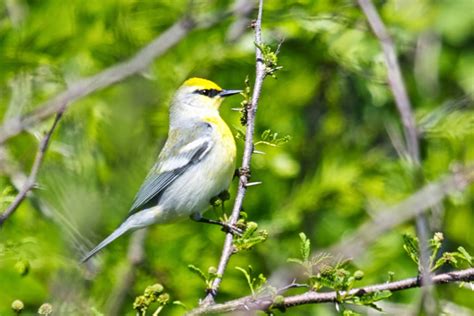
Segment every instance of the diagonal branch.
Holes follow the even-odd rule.
[[[66,108],[66,104],[64,103],[58,109],[54,120],[52,125],[41,141],[36,155],[29,175],[24,184],[22,188],[18,193],[14,200],[2,214],[0,214],[0,228],[8,218],[15,212],[22,202],[27,196],[30,190],[34,187],[36,182],[36,178],[45,156],[51,137],[59,122]]]
[[[85,78],[69,85],[68,89],[42,104],[33,111],[22,116],[10,119],[0,126],[0,144],[22,132],[33,125],[44,120],[58,112],[64,104],[71,105],[76,101],[86,96],[143,71],[157,58],[161,56],[181,41],[193,30],[197,28],[208,28],[222,21],[233,12],[227,11],[216,14],[211,17],[203,17],[202,21],[197,22],[192,18],[187,16],[179,20],[175,23],[146,46],[136,53],[133,57],[126,61],[112,66],[93,76]]]
[[[474,181],[474,166],[463,167],[444,177],[437,182],[431,183],[421,189],[401,202],[380,212],[376,212],[376,216],[362,225],[352,234],[347,238],[326,250],[335,255],[353,258],[360,254],[371,243],[375,241],[385,232],[389,231],[395,227],[417,216],[435,205],[442,202],[446,195],[456,191],[462,191]]]
[[[238,190],[230,219],[229,224],[234,226],[237,222],[246,192],[247,185],[250,175],[250,164],[253,151],[253,140],[255,124],[255,118],[259,99],[262,87],[263,81],[266,75],[265,68],[263,61],[263,55],[258,46],[262,46],[261,31],[261,25],[263,6],[263,0],[259,0],[259,5],[257,18],[254,25],[255,35],[255,42],[256,46],[255,50],[256,58],[256,76],[251,103],[248,107],[247,116],[247,123],[245,143],[242,164],[240,171]],[[208,305],[213,303],[229,260],[234,251],[233,244],[233,237],[232,233],[227,233],[226,236],[222,253],[217,271],[217,276],[214,280],[211,287],[201,305]]]
[[[384,210],[374,211],[375,216],[364,223],[354,232],[336,244],[326,249],[319,250],[311,256],[317,256],[321,254],[328,253],[338,258],[347,258],[352,259],[358,256],[371,244],[386,232],[412,219],[434,205],[441,203],[446,196],[451,193],[456,191],[460,192],[466,189],[474,180],[474,165],[457,168],[450,174],[435,182],[429,184],[399,203]],[[278,287],[296,277],[298,272],[287,267],[275,271],[270,278],[270,284]]]
[[[302,294],[285,297],[277,302],[275,302],[275,297],[269,296],[260,297],[248,296],[244,297],[221,304],[200,307],[189,312],[187,316],[194,316],[206,314],[219,314],[237,311],[264,310],[265,311],[271,308],[287,308],[300,305],[336,302],[342,297],[353,296],[358,296],[360,297],[365,295],[383,291],[389,291],[394,292],[414,288],[427,286],[421,281],[419,277],[414,277],[407,279],[362,287],[353,289],[347,292],[342,291],[322,292],[309,291]],[[470,268],[463,270],[455,271],[432,276],[432,284],[444,284],[458,282],[469,282],[474,281],[474,268]]]

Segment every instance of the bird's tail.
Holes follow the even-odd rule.
[[[125,226],[126,222],[119,227],[111,234],[94,248],[90,251],[81,259],[81,263],[85,263],[87,261],[93,256],[109,244],[119,237],[125,233],[130,229],[130,225],[126,225]]]

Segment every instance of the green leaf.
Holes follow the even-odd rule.
[[[299,235],[301,240],[300,245],[300,253],[303,261],[309,261],[310,251],[310,241],[302,231]]]
[[[419,254],[418,239],[408,234],[404,234],[403,237],[404,243],[403,247],[411,259],[417,264],[419,263]]]
[[[460,254],[465,261],[467,261],[470,266],[474,265],[473,264],[473,260],[471,255],[461,246],[460,245],[457,249]]]
[[[268,237],[268,232],[265,230],[258,230],[258,224],[251,221],[246,223],[244,219],[241,223],[246,228],[242,236],[234,238],[233,242],[235,247],[236,251],[248,250],[252,248],[256,245],[265,241]]]
[[[287,262],[300,264],[302,265],[305,263],[301,260],[296,258],[289,258],[288,257]]]
[[[173,300],[172,304],[178,306],[179,306],[185,309],[185,310],[189,310],[189,308],[182,302],[178,300],[174,301]]]
[[[201,269],[191,264],[189,264],[188,267],[189,270],[194,273],[201,279],[205,282],[206,282],[207,284],[208,278]]]
[[[281,43],[278,47],[274,53],[271,48],[271,47],[263,43],[260,44],[254,43],[256,47],[260,50],[263,56],[263,62],[265,66],[265,74],[271,76],[276,79],[276,74],[275,76],[276,71],[280,70],[284,67],[278,65],[278,54]]]
[[[246,279],[248,285],[251,291],[252,295],[255,295],[263,286],[266,282],[267,280],[265,276],[261,273],[256,277],[252,277],[253,269],[251,265],[249,265],[247,270],[244,269],[240,267],[236,267],[236,269],[243,273]]]
[[[251,273],[240,267],[236,267],[234,268],[241,272],[245,277],[250,290],[251,290],[252,295],[255,295],[254,290],[250,274]],[[252,270],[252,268],[249,264],[249,266],[248,267],[250,272]]]
[[[392,296],[392,292],[388,290],[384,290],[382,291],[378,291],[373,293],[372,298],[373,301],[379,301],[385,299],[386,299]]]
[[[279,138],[279,134],[280,133],[276,132],[271,131],[273,130],[267,129],[260,136],[261,140],[256,142],[254,145],[256,146],[259,145],[265,145],[273,147],[277,147],[286,143],[290,141],[291,140],[291,136],[287,135]]]
[[[382,312],[381,308],[375,304],[375,302],[389,298],[392,294],[391,292],[387,290],[382,290],[384,291],[379,291],[371,293],[365,293],[362,295],[356,295],[347,297],[343,302],[366,306],[370,307]]]

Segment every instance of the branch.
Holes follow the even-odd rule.
[[[437,182],[431,183],[427,185],[401,202],[382,211],[375,211],[376,216],[359,227],[353,234],[336,245],[329,248],[327,251],[336,255],[351,258],[355,257],[361,253],[369,244],[375,241],[385,232],[389,231],[395,227],[417,216],[426,210],[441,202],[449,194],[455,191],[461,191],[474,181],[474,166],[460,168],[451,174],[444,177]]]
[[[401,117],[404,129],[404,134],[410,157],[415,164],[419,164],[420,160],[418,137],[415,120],[412,111],[412,107],[406,89],[401,73],[400,67],[398,62],[394,43],[371,0],[358,0],[359,5],[366,16],[372,30],[380,42],[384,53],[385,62],[387,67],[387,74],[391,90],[394,96],[396,105]]]
[[[235,311],[266,310],[273,307],[282,308],[286,308],[300,305],[336,302],[342,297],[349,295],[352,296],[359,296],[388,290],[392,292],[400,291],[412,288],[422,287],[426,285],[418,277],[414,277],[398,281],[372,285],[353,289],[347,292],[342,291],[320,292],[309,291],[305,293],[284,298],[276,304],[273,296],[258,297],[248,296],[233,300],[223,304],[217,304],[210,306],[197,308],[188,313],[188,316],[193,316],[207,314],[214,314],[231,312]],[[437,275],[431,277],[433,284],[444,284],[456,282],[469,282],[474,281],[474,268],[450,272]]]
[[[49,100],[43,103],[37,108],[31,112],[22,116],[10,119],[0,126],[0,144],[22,132],[33,125],[46,119],[58,111],[65,103],[67,107],[76,101],[86,96],[143,71],[157,58],[161,56],[171,48],[183,40],[190,31],[197,28],[208,28],[220,22],[233,12],[216,13],[213,17],[204,17],[201,22],[197,22],[190,17],[184,17],[178,21],[143,48],[127,61],[114,65],[93,76],[82,79],[74,83],[69,85],[68,89]]]
[[[255,50],[256,58],[256,76],[251,103],[248,108],[247,115],[247,123],[244,152],[242,162],[242,166],[240,169],[239,184],[237,193],[229,223],[232,226],[236,224],[238,220],[240,212],[246,192],[246,188],[250,177],[250,164],[253,151],[253,142],[255,119],[258,103],[263,81],[266,75],[262,52],[258,46],[262,45],[261,34],[261,25],[263,6],[263,0],[259,0],[258,15],[254,25],[255,35],[255,42],[256,46]],[[233,244],[233,234],[227,232],[222,253],[217,271],[217,276],[214,280],[211,287],[202,303],[205,306],[213,303],[229,260],[234,251]]]
[[[414,167],[415,181],[422,179],[422,172],[420,166],[420,153],[418,137],[415,120],[412,112],[412,108],[401,73],[400,66],[398,62],[394,43],[375,7],[371,0],[358,0],[359,5],[366,16],[369,24],[380,43],[383,49],[387,71],[388,80],[404,127],[404,134],[410,160]],[[428,240],[429,231],[425,214],[421,213],[416,218],[417,233],[420,243],[420,259],[419,268],[422,272],[424,281],[429,285],[431,282],[429,272],[429,265]],[[431,287],[427,287],[424,291],[424,295],[426,299],[424,304],[426,312],[430,315],[434,315],[436,311],[432,309],[436,306],[432,293],[429,293]]]
[[[363,252],[369,245],[377,240],[380,236],[405,222],[409,221],[429,208],[439,203],[449,194],[456,191],[461,191],[467,188],[474,180],[474,166],[456,168],[451,175],[444,176],[441,180],[429,184],[424,187],[401,202],[387,209],[373,212],[376,216],[364,223],[354,232],[349,236],[330,248],[319,250],[311,256],[317,256],[324,253],[332,254],[336,258],[355,258]],[[294,279],[298,272],[293,269],[285,268],[281,268],[273,273],[269,279],[269,283],[277,287],[288,282],[288,280]]]
[[[53,133],[66,108],[66,103],[62,103],[56,113],[56,115],[52,125],[41,141],[36,155],[29,175],[24,184],[22,189],[18,193],[14,200],[2,214],[0,214],[0,228],[4,223],[16,210],[18,208],[29,192],[35,185],[38,172],[41,166]]]

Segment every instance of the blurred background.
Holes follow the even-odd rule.
[[[38,187],[0,230],[0,315],[13,315],[10,305],[17,298],[25,304],[25,314],[34,314],[42,303],[50,302],[58,315],[134,315],[133,300],[150,284],[161,283],[172,298],[191,308],[205,295],[205,284],[186,267],[191,263],[205,271],[218,263],[225,235],[217,227],[186,221],[173,225],[152,227],[145,238],[143,258],[134,266],[126,255],[131,241],[129,235],[111,244],[87,267],[77,263],[83,252],[112,232],[126,215],[135,194],[165,140],[168,126],[168,105],[174,91],[186,79],[193,76],[205,77],[228,89],[242,89],[247,75],[252,85],[255,75],[254,36],[249,24],[256,15],[254,1],[199,1],[107,0],[100,1],[2,0],[0,7],[0,118],[3,122],[29,112],[82,77],[90,76],[129,58],[186,14],[205,22],[230,9],[233,13],[210,26],[192,31],[143,72],[72,103],[58,126],[38,177]],[[256,120],[256,143],[267,129],[285,139],[276,146],[260,143],[256,148],[266,154],[253,155],[251,180],[264,182],[248,190],[243,207],[249,218],[270,234],[267,241],[232,257],[217,298],[219,302],[250,294],[245,278],[235,267],[249,267],[269,278],[279,268],[293,265],[286,259],[299,256],[299,232],[307,234],[314,252],[338,243],[377,213],[417,192],[406,163],[401,159],[395,145],[403,139],[399,116],[386,80],[386,71],[380,47],[355,1],[270,1],[264,3],[263,40],[275,49],[281,41],[278,77],[265,79]],[[422,166],[425,183],[438,180],[455,166],[472,164],[474,157],[474,56],[473,49],[474,1],[387,0],[375,3],[394,40],[421,136]],[[359,286],[386,281],[392,271],[396,280],[417,275],[417,267],[403,250],[402,233],[415,233],[413,221],[389,230],[353,258],[352,265],[366,273]],[[430,229],[445,233],[444,251],[451,251],[461,246],[472,253],[474,245],[474,191],[472,186],[449,196],[430,216]],[[30,169],[41,137],[52,121],[36,124],[0,147],[0,201],[2,212],[15,196],[16,188]],[[453,315],[474,314],[473,291],[455,284],[437,287],[435,293],[443,308]],[[416,289],[395,293],[383,306],[389,311],[417,314],[421,291]],[[238,111],[242,97],[227,98],[220,111],[236,135],[244,131]],[[291,315],[338,315],[333,303],[292,308]],[[182,315],[186,309],[172,304],[163,311],[164,315]],[[230,213],[236,185],[234,180],[226,207]],[[244,141],[237,140],[240,155]],[[212,210],[206,215],[216,218]]]

